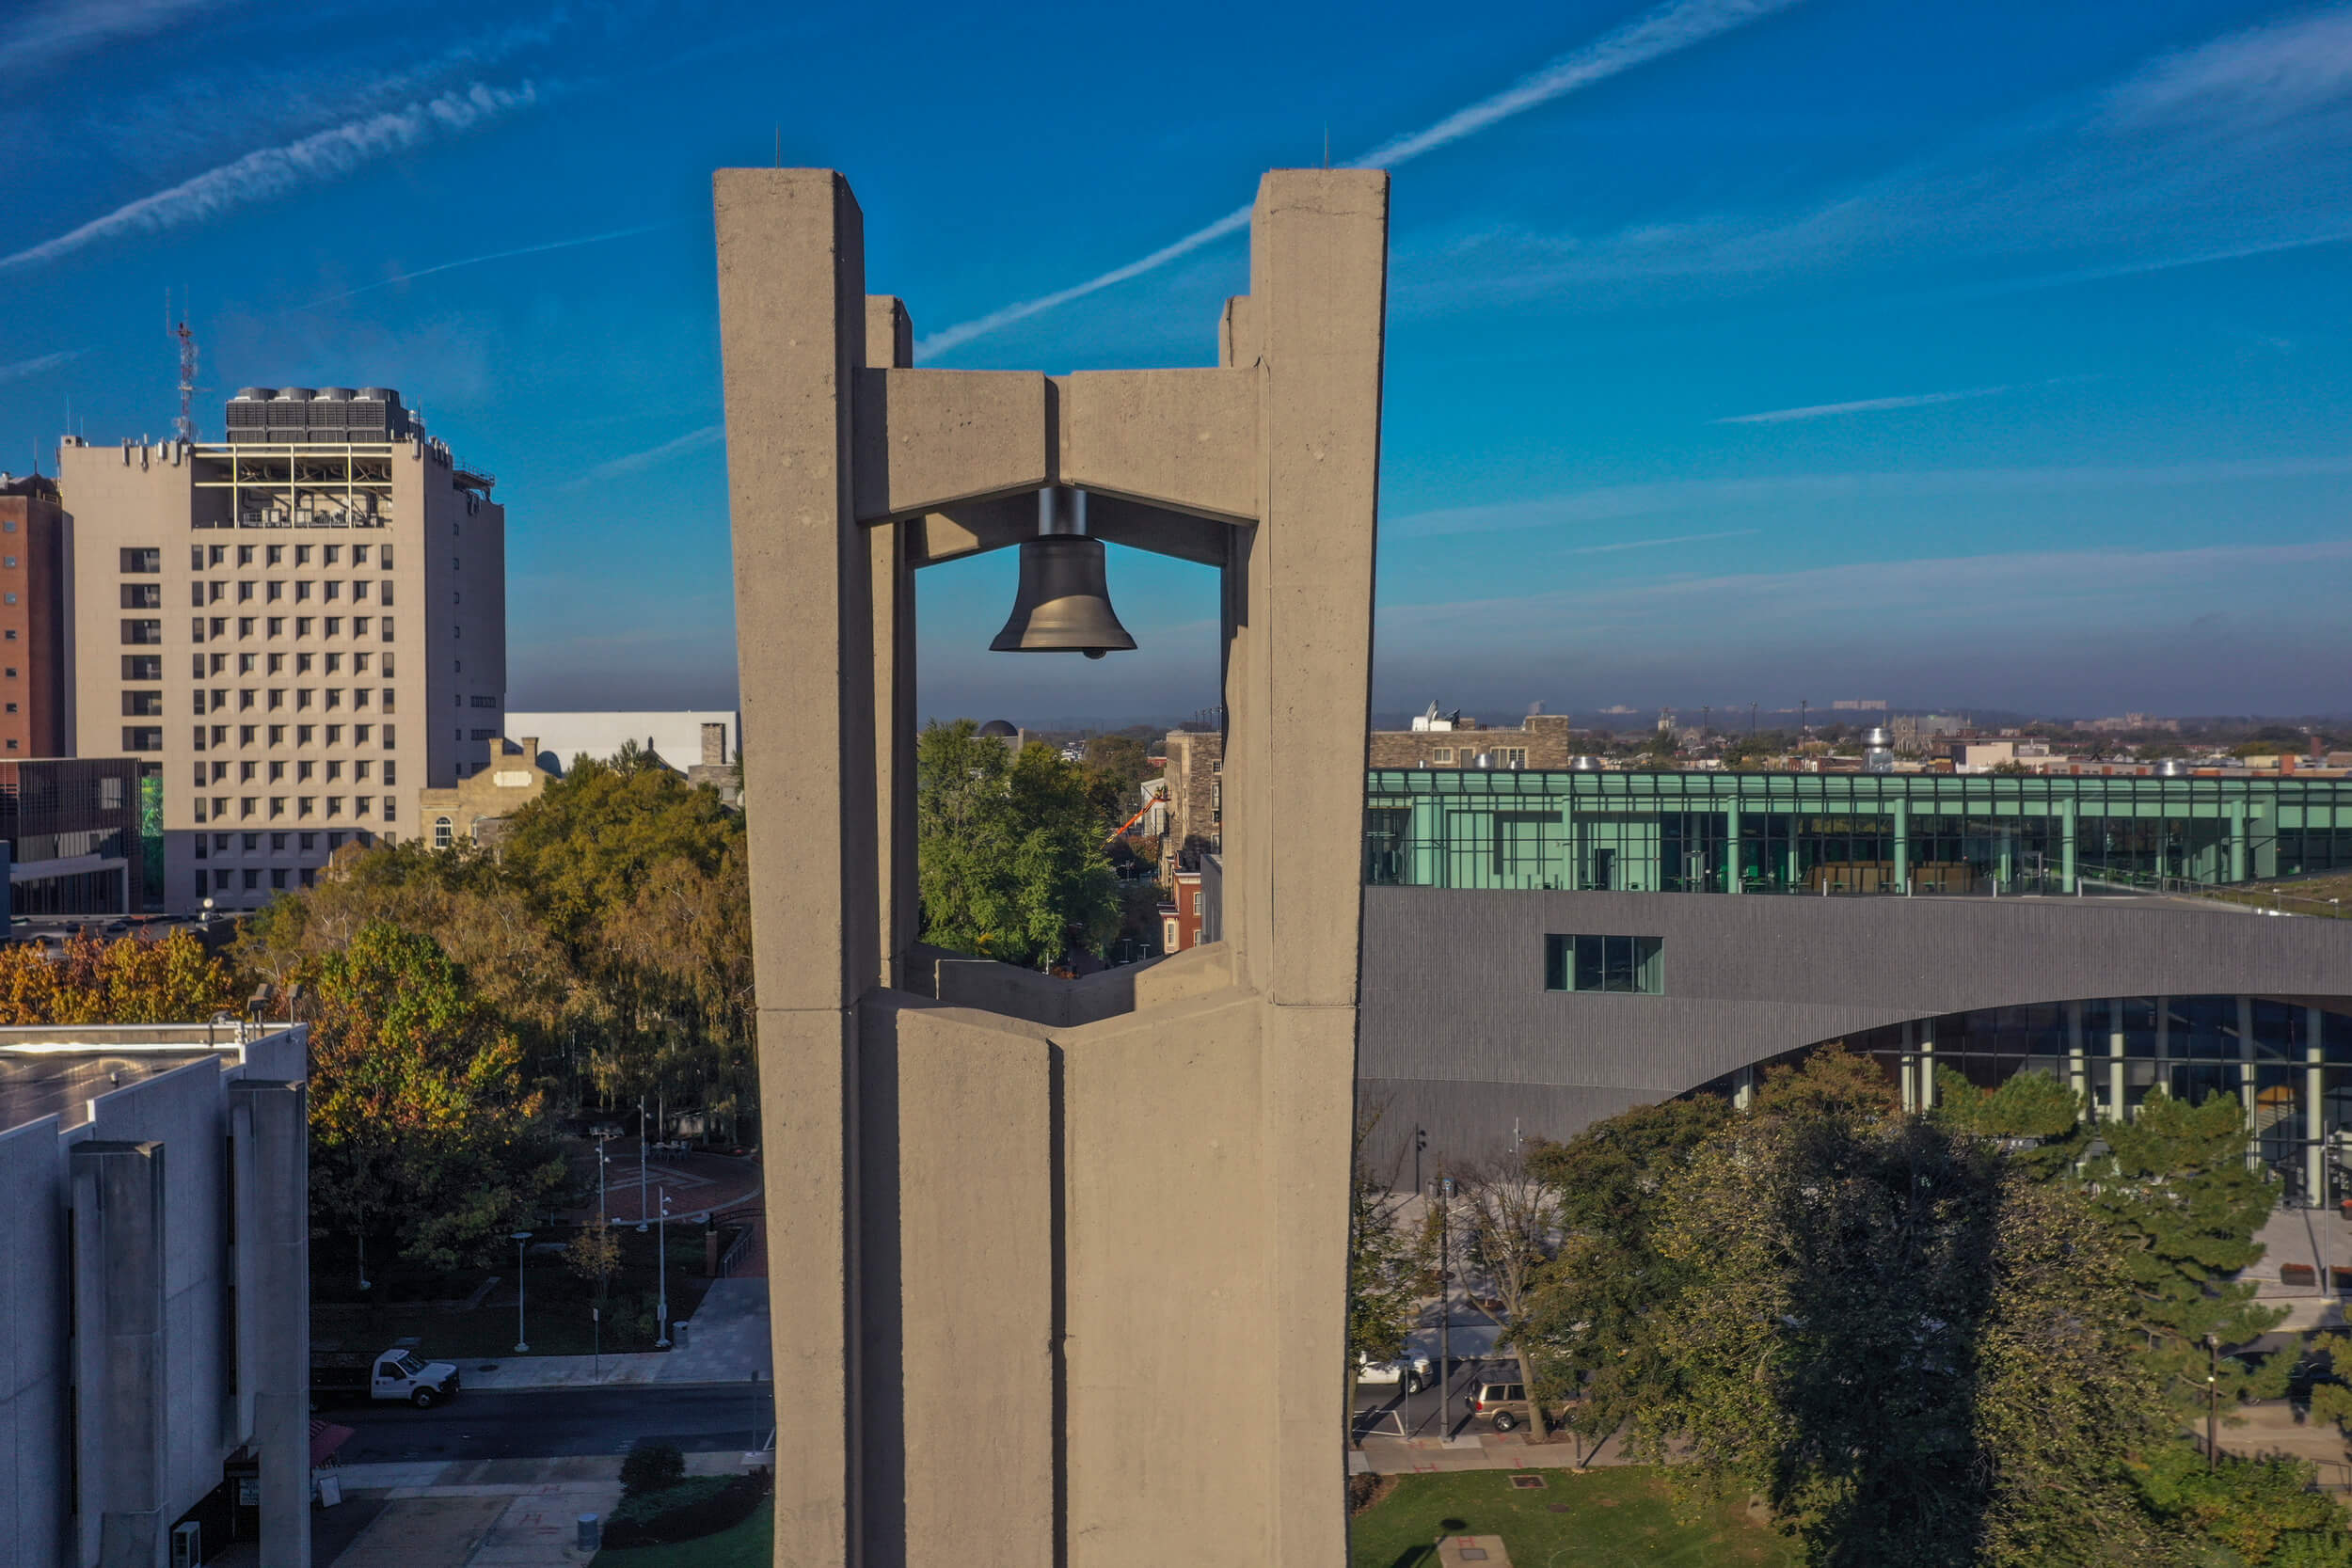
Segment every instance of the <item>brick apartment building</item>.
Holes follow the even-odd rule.
[[[65,515],[55,482],[41,476],[15,479],[0,473],[0,756],[9,760],[59,757],[72,752],[66,589]]]

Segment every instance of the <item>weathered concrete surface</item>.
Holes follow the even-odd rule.
[[[720,275],[746,727],[800,740],[753,761],[746,783],[769,1170],[778,1437],[777,1563],[1146,1565],[1220,1560],[1338,1566],[1346,1554],[1340,1432],[1346,1205],[1361,900],[1359,883],[1385,295],[1387,177],[1373,171],[1285,171],[1265,177],[1253,223],[1253,298],[1229,306],[1218,368],[1041,379],[1038,414],[1022,377],[903,371],[903,310],[866,291],[858,214],[831,172],[733,170],[716,177]],[[1101,486],[1118,542],[1222,566],[1228,723],[1225,941],[1149,968],[1068,984],[921,948],[912,941],[913,600],[901,574],[929,562],[1015,543],[1034,526],[1034,499],[988,489],[1026,483],[1041,437],[1045,478]]]

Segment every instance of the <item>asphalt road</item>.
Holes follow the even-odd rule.
[[[1406,1395],[1399,1385],[1359,1385],[1357,1392],[1358,1431],[1365,1435],[1403,1436],[1415,1437],[1452,1437],[1472,1430],[1482,1432],[1492,1430],[1484,1418],[1473,1418],[1462,1403],[1464,1397],[1476,1389],[1483,1369],[1490,1369],[1499,1376],[1517,1376],[1510,1362],[1457,1359],[1445,1390],[1434,1386],[1417,1394]]]
[[[343,1464],[536,1458],[624,1453],[639,1441],[666,1441],[688,1452],[753,1451],[765,1446],[773,1428],[772,1385],[754,1390],[724,1386],[640,1384],[588,1388],[501,1391],[464,1390],[451,1402],[424,1411],[391,1402],[323,1411],[326,1418],[357,1431],[339,1455]]]

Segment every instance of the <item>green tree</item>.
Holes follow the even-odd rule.
[[[1561,1250],[1535,1283],[1519,1335],[1534,1351],[1536,1398],[1554,1406],[1579,1396],[1565,1423],[1588,1444],[1598,1446],[1640,1410],[1672,1394],[1671,1365],[1662,1354],[1658,1338],[1679,1294],[1702,1277],[1694,1269],[1666,1258],[1658,1245],[1666,1188],[1732,1115],[1725,1099],[1704,1095],[1629,1110],[1590,1126],[1565,1144],[1538,1144],[1527,1156],[1531,1170],[1551,1189],[1564,1238]]]
[[[1541,1345],[1524,1330],[1535,1294],[1558,1250],[1560,1231],[1556,1195],[1550,1185],[1534,1171],[1524,1151],[1502,1156],[1484,1169],[1456,1175],[1454,1225],[1459,1228],[1470,1300],[1498,1329],[1497,1350],[1507,1350],[1518,1367],[1521,1383],[1530,1391],[1529,1415],[1536,1441],[1548,1435],[1549,1422],[1542,1399],[1536,1395]]]
[[[2090,1136],[2090,1124],[2084,1119],[2082,1100],[2054,1074],[2036,1071],[2016,1072],[1994,1088],[1979,1088],[1960,1072],[1945,1065],[1935,1069],[1935,1105],[1931,1117],[1954,1131],[2000,1141],[2015,1164],[2037,1177],[2053,1178],[2069,1174],[2082,1155]]]
[[[1053,961],[1075,945],[1094,950],[1117,931],[1120,911],[1118,886],[1102,847],[1108,829],[1082,768],[1034,743],[1015,754],[994,738],[979,736],[970,720],[926,726],[917,740],[919,879],[925,940],[945,948],[1036,967]]]
[[[318,956],[301,970],[311,1030],[312,1202],[318,1224],[357,1243],[364,1277],[366,1243],[388,1238],[410,1259],[446,1268],[487,1252],[561,1180],[563,1168],[541,1124],[542,1097],[525,1082],[520,1048],[471,995],[465,974],[430,938],[377,922],[362,928],[345,947]]]
[[[2130,1121],[2100,1125],[2108,1152],[2086,1167],[2089,1200],[2125,1251],[2149,1370],[2169,1402],[2185,1420],[2200,1415],[2206,1394],[2209,1336],[2223,1348],[2249,1342],[2280,1322],[2285,1310],[2257,1306],[2254,1282],[2234,1277],[2260,1259],[2265,1249],[2253,1238],[2277,1196],[2268,1173],[2248,1166],[2246,1114],[2236,1097],[2217,1095],[2197,1105],[2168,1095],[2153,1095]],[[2255,1370],[2227,1355],[2219,1362],[2219,1393],[2226,1405],[2283,1395],[2291,1368],[2284,1356]]]
[[[1354,1415],[1359,1369],[1363,1363],[1391,1361],[1404,1355],[1421,1293],[1412,1243],[1397,1224],[1404,1199],[1366,1164],[1365,1149],[1380,1117],[1376,1111],[1359,1117],[1354,1139],[1349,1225],[1346,1386],[1343,1413],[1350,1445],[1356,1445]]]
[[[1669,1183],[1660,1250],[1692,1275],[1660,1333],[1672,1390],[1637,1419],[1637,1444],[1651,1454],[1687,1453],[1677,1476],[1702,1491],[1762,1496],[1816,1564],[2010,1564],[2161,1562],[2165,1544],[2141,1505],[2127,1459],[2166,1432],[2151,1373],[2122,1346],[2134,1310],[2123,1254],[2075,1188],[2041,1180],[2002,1157],[1994,1140],[1892,1110],[1867,1063],[1826,1051],[1769,1077],[1752,1114],[1727,1123]]]

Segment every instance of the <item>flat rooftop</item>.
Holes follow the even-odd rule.
[[[106,1093],[208,1058],[226,1069],[245,1062],[246,1040],[258,1040],[278,1031],[269,1025],[257,1029],[226,1020],[220,1023],[109,1026],[52,1026],[0,1028],[0,1132],[49,1116],[58,1116],[66,1129],[90,1120],[89,1101]]]

